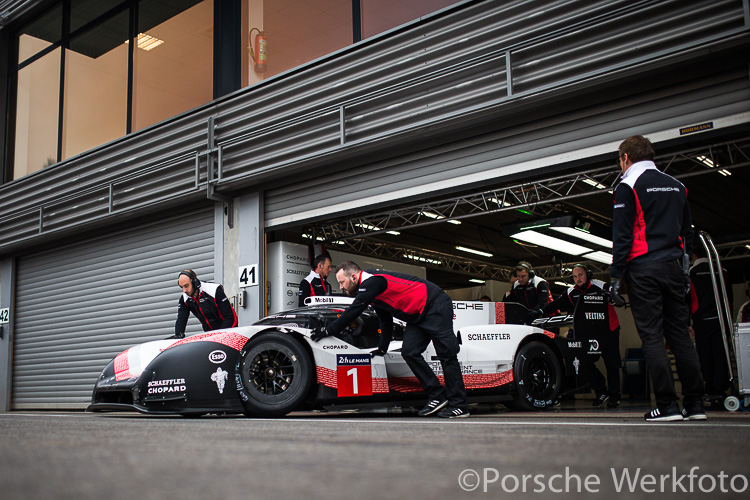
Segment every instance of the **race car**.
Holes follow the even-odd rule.
[[[242,413],[255,417],[277,417],[296,411],[336,406],[372,404],[392,405],[410,401],[422,403],[426,397],[421,386],[400,355],[404,323],[394,320],[394,338],[384,356],[371,355],[379,341],[379,320],[374,310],[369,308],[339,336],[326,337],[316,343],[310,339],[314,329],[328,324],[340,315],[352,299],[343,297],[313,297],[308,306],[269,316],[250,326],[208,332],[181,339],[164,339],[137,345],[119,354],[104,368],[95,385],[88,411],[114,411],[133,410],[149,414],[176,414],[194,416],[211,413]],[[497,401],[513,409],[529,410],[550,408],[563,392],[572,392],[585,385],[583,357],[590,349],[587,343],[570,339],[545,330],[571,323],[572,317],[547,318],[532,326],[521,324],[528,310],[517,304],[464,301],[454,301],[454,327],[460,346],[459,358],[469,401]],[[423,355],[442,382],[442,369],[431,343]]]

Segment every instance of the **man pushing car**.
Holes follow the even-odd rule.
[[[316,328],[310,339],[317,341],[326,336],[338,334],[372,304],[380,320],[381,339],[377,350],[373,351],[373,355],[384,355],[392,339],[393,317],[406,322],[401,353],[402,357],[428,394],[428,404],[418,412],[420,416],[436,415],[445,418],[461,418],[469,416],[466,400],[466,392],[458,359],[459,346],[453,328],[453,312],[451,298],[440,288],[431,282],[406,274],[376,270],[363,271],[355,262],[347,261],[336,267],[336,278],[342,290],[355,299],[353,303],[335,320],[326,327]],[[445,388],[441,385],[437,377],[422,355],[431,341],[443,369]]]

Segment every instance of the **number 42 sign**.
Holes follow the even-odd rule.
[[[241,288],[245,287],[258,286],[257,264],[250,264],[252,265],[240,266],[239,269],[239,287]]]

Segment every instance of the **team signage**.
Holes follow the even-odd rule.
[[[337,384],[339,397],[366,396],[372,395],[372,387],[371,354],[337,354]]]

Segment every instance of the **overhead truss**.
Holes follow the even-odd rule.
[[[482,261],[379,241],[376,236],[389,232],[468,219],[473,217],[513,210],[524,210],[536,216],[545,216],[558,211],[565,202],[578,198],[612,192],[620,177],[620,170],[613,161],[613,165],[500,187],[470,194],[319,224],[305,230],[316,240],[358,253],[376,256],[484,278],[506,281],[512,271],[511,267],[490,264]],[[716,173],[750,166],[750,139],[744,139],[656,157],[655,162],[659,168],[677,178]],[[716,245],[722,259],[750,258],[750,247],[744,242]],[[565,266],[546,266],[534,270],[545,279],[558,278],[565,274]],[[586,262],[594,272],[605,272],[609,266],[594,262]],[[586,214],[608,224],[610,219],[604,215]]]

